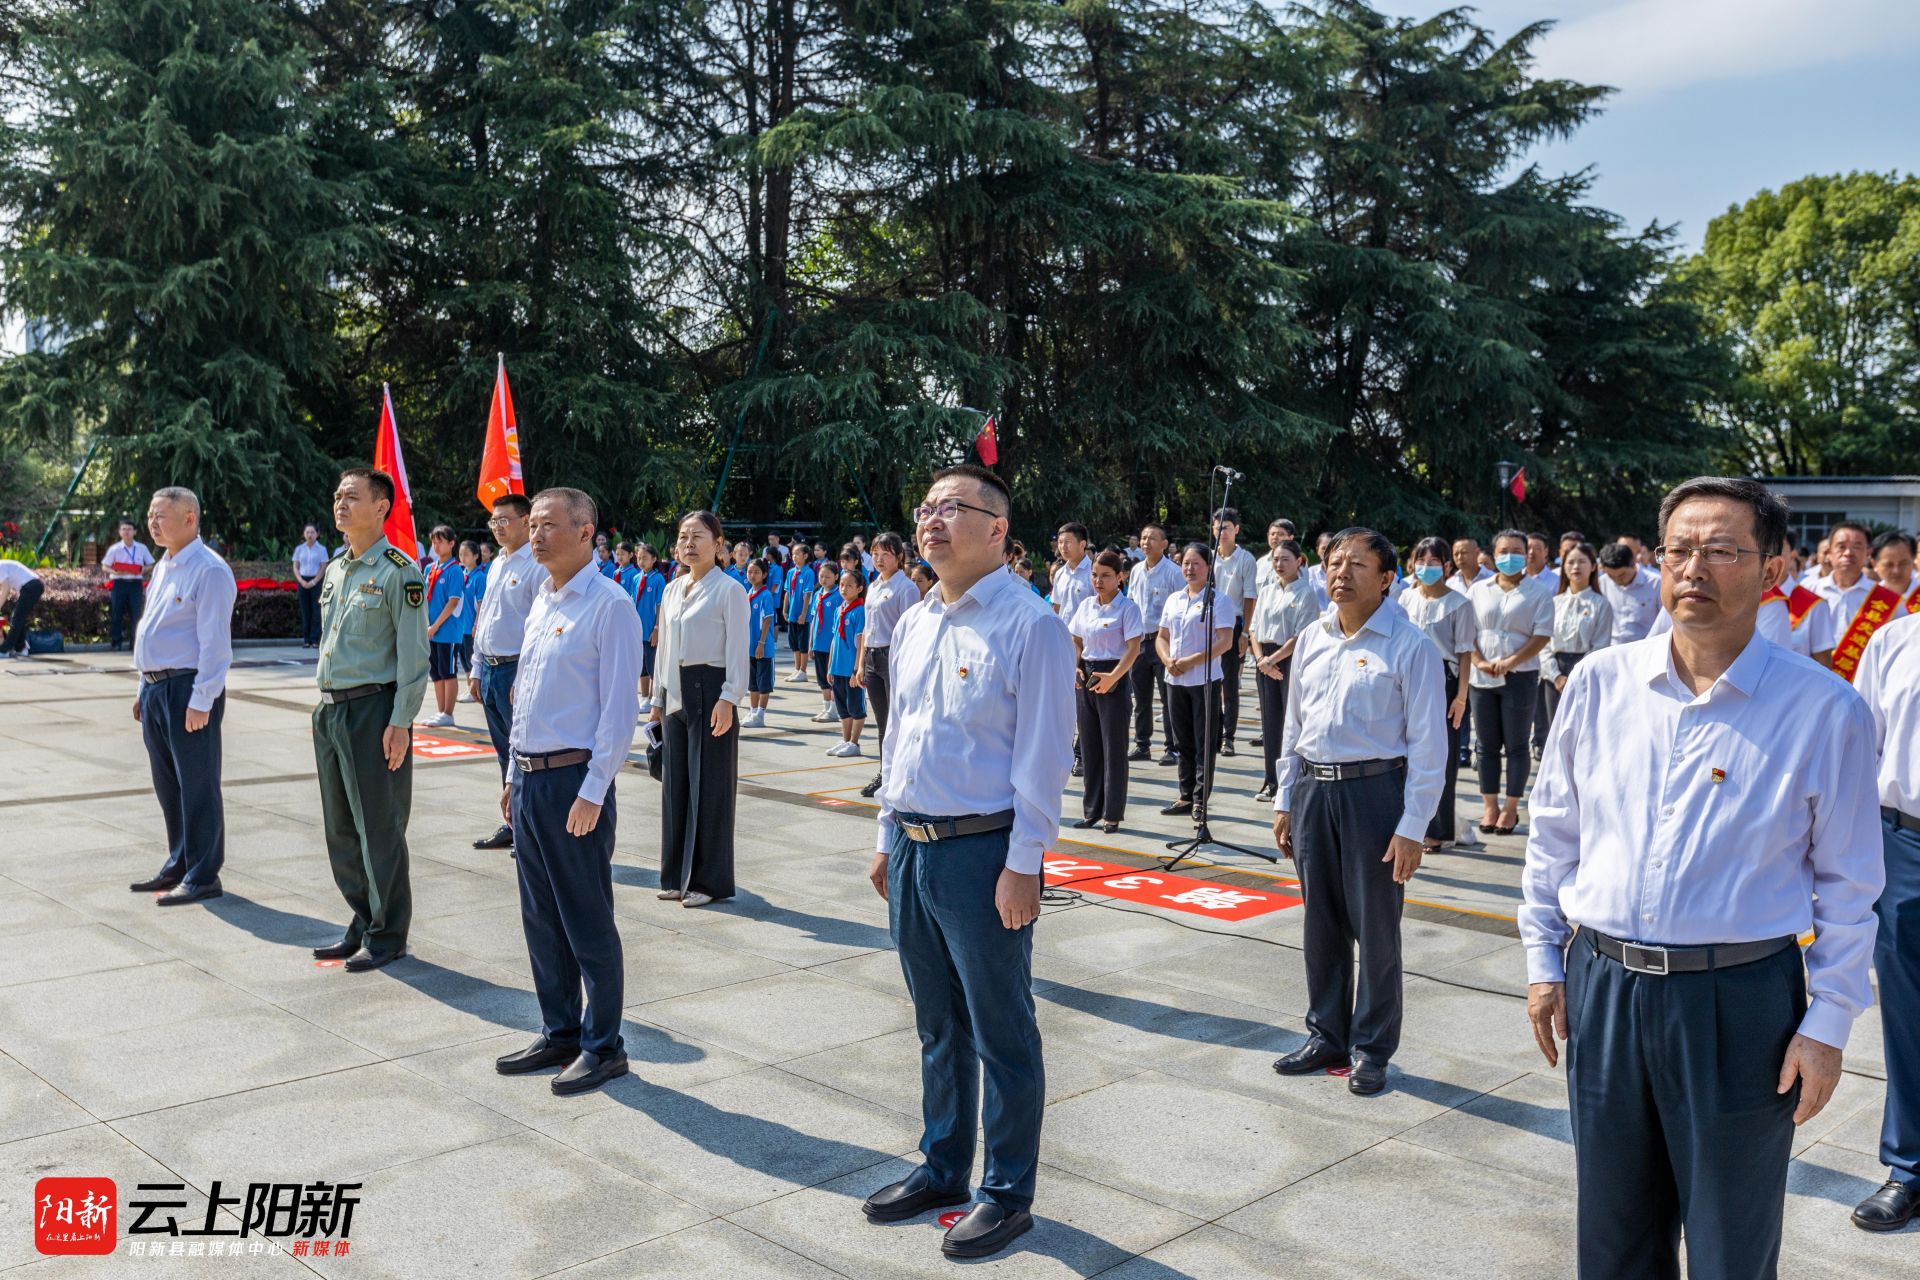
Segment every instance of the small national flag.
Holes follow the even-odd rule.
[[[1521,467],[1516,473],[1509,487],[1511,492],[1517,501],[1525,502],[1527,494],[1527,488],[1525,476],[1525,468]]]
[[[487,426],[477,491],[478,500],[483,509],[490,512],[495,501],[509,493],[524,493],[517,423],[502,353],[499,362]]]
[[[393,547],[411,559],[418,561],[419,553],[411,506],[410,489],[388,388],[383,383],[383,397],[374,455],[374,467],[392,478],[396,491],[395,498],[385,523],[384,535]]]
[[[974,446],[982,463],[987,466],[997,465],[997,447],[996,424],[993,416],[988,414],[976,436]]]

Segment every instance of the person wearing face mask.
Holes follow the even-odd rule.
[[[1447,751],[1441,797],[1425,834],[1424,846],[1429,851],[1457,841],[1456,791],[1469,701],[1468,676],[1477,635],[1476,617],[1467,595],[1450,587],[1446,579],[1452,568],[1451,548],[1443,538],[1429,536],[1416,544],[1412,558],[1413,585],[1399,595],[1398,604],[1441,652],[1445,670]]]
[[[1252,647],[1255,663],[1255,682],[1262,732],[1258,741],[1263,753],[1263,784],[1255,799],[1263,803],[1273,800],[1292,658],[1298,635],[1326,609],[1326,600],[1304,575],[1303,549],[1297,541],[1282,539],[1275,544],[1266,563],[1270,571],[1259,591],[1255,607]]]
[[[1474,584],[1467,595],[1476,617],[1477,632],[1470,684],[1474,730],[1481,747],[1480,788],[1483,804],[1482,833],[1512,834],[1518,824],[1518,808],[1531,764],[1530,735],[1540,664],[1538,655],[1552,637],[1554,612],[1553,595],[1540,580],[1526,574],[1526,535],[1510,528],[1495,535],[1493,548],[1496,577]],[[1504,811],[1498,802],[1503,752],[1507,779]]]
[[[1596,585],[1597,554],[1591,545],[1583,543],[1571,549],[1563,559],[1559,587],[1554,597],[1553,635],[1541,655],[1545,699],[1544,714],[1550,726],[1573,668],[1590,653],[1609,644],[1612,631],[1611,607]]]

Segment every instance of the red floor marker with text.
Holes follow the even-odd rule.
[[[1145,870],[1102,863],[1094,860],[1051,854],[1042,862],[1043,883],[1055,886],[1071,881],[1074,889],[1152,906],[1225,920],[1241,920],[1302,904],[1302,898],[1284,893],[1249,889],[1190,878],[1154,869]]]
[[[492,746],[440,738],[416,733],[413,738],[413,752],[416,756],[429,759],[452,759],[494,756]]]

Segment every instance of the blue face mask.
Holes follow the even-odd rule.
[[[1415,567],[1414,572],[1415,576],[1422,584],[1431,586],[1439,582],[1442,577],[1443,571],[1440,565],[1420,565]]]
[[[1525,555],[1520,553],[1507,553],[1495,556],[1495,567],[1500,574],[1510,577],[1519,577],[1525,567],[1526,561]]]

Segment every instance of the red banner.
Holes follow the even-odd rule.
[[[491,512],[494,502],[508,493],[524,493],[517,422],[502,353],[499,362],[483,448],[483,455],[476,493],[482,509]]]
[[[410,490],[389,391],[383,383],[383,397],[374,457],[374,467],[391,477],[397,491],[383,530],[385,536],[392,546],[411,559],[418,560],[419,553],[411,506]]]
[[[1854,619],[1836,646],[1832,658],[1832,669],[1849,682],[1853,682],[1863,650],[1874,631],[1892,616],[1902,603],[1898,594],[1883,585],[1876,584],[1866,597]]]

